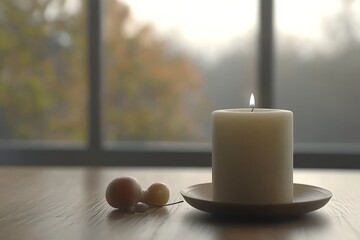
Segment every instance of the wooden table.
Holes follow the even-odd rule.
[[[249,221],[245,219],[240,220],[232,219],[219,219],[195,209],[186,203],[149,210],[143,213],[132,214],[115,211],[109,207],[104,199],[104,194],[107,184],[114,178],[120,176],[135,176],[141,183],[144,188],[149,186],[152,182],[159,181],[167,183],[171,191],[171,201],[181,200],[180,190],[190,185],[211,181],[211,168],[122,168],[118,167],[106,168],[71,167],[0,167],[0,240],[25,239],[47,240],[54,239],[124,239],[128,240],[155,239],[197,239],[327,239],[345,240],[350,239],[360,239],[360,170],[296,170],[294,174],[295,182],[319,186],[328,189],[335,195],[325,207],[315,212],[307,214],[302,217],[293,219]]]

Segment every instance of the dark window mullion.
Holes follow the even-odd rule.
[[[273,69],[274,69],[273,52],[273,0],[259,0],[259,33],[258,60],[258,82],[259,96],[257,97],[258,101],[260,107],[264,107],[269,108],[273,107],[273,95],[274,88],[273,86],[274,82]]]
[[[88,75],[89,79],[88,104],[88,145],[89,149],[97,151],[101,149],[102,136],[101,131],[101,92],[102,88],[101,83],[101,0],[89,0],[91,1],[86,1],[88,5],[88,48]]]

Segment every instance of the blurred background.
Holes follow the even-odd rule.
[[[104,0],[102,12],[102,94],[101,117],[104,143],[114,145],[126,142],[182,142],[209,143],[211,139],[211,113],[214,109],[247,107],[251,92],[257,96],[257,67],[259,6],[257,1],[241,0],[196,0]],[[88,70],[89,66],[87,56],[88,38],[87,0],[0,0],[0,143],[49,143],[77,145],[85,145],[88,137]],[[360,149],[360,93],[360,1],[350,0],[285,1],[274,0],[274,108],[284,108],[294,112],[294,130],[295,142],[297,146]]]

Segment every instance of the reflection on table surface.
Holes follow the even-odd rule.
[[[325,188],[333,192],[334,196],[327,205],[318,211],[294,218],[266,219],[254,219],[222,218],[213,216],[195,209],[186,203],[179,204],[167,207],[150,209],[142,213],[131,213],[112,209],[105,201],[104,194],[107,185],[113,178],[121,176],[132,176],[138,179],[144,189],[152,183],[158,181],[166,183],[169,187],[171,192],[170,202],[181,200],[180,190],[192,185],[200,183],[211,182],[211,168],[135,168],[113,167],[102,168],[80,167],[0,167],[0,239],[183,239],[321,239],[360,239],[360,190],[357,185],[360,179],[360,170],[294,170],[294,182],[313,185]]]

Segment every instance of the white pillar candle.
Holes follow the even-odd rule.
[[[293,116],[292,111],[272,109],[248,109],[233,109],[217,110],[212,113],[213,127],[212,150],[212,165],[213,201],[235,203],[270,204],[292,202],[293,196]]]

